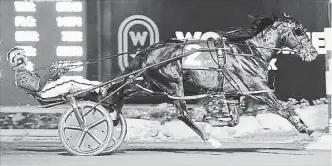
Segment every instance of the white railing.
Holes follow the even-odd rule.
[[[325,35],[325,47],[327,51],[325,58],[326,62],[326,92],[328,103],[328,120],[329,134],[332,134],[332,103],[331,99],[332,93],[332,28],[326,28],[324,29]]]

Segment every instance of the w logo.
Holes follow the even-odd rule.
[[[138,42],[139,42],[141,46],[144,46],[148,33],[149,32],[145,31],[141,34],[141,32],[137,32],[136,34],[132,31],[129,32],[129,33],[132,40],[134,46],[137,46]]]
[[[159,30],[155,23],[149,18],[145,16],[141,15],[134,15],[127,18],[120,24],[118,32],[118,52],[119,54],[134,50],[135,48],[138,50],[153,44],[159,42]],[[135,54],[130,55],[126,54],[125,55],[119,56],[118,59],[119,66],[122,72],[128,66],[130,62],[129,58],[134,58]]]

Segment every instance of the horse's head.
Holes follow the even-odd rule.
[[[257,45],[269,48],[274,47],[281,48],[285,47],[289,48],[293,51],[296,52],[296,56],[300,57],[302,60],[310,62],[316,58],[318,54],[317,50],[314,48],[309,38],[306,34],[306,29],[297,21],[292,17],[286,14],[282,14],[284,15],[280,18],[274,15],[272,18],[266,17],[253,17],[254,19],[250,28],[253,32],[255,36],[252,40]],[[261,50],[266,53],[268,60],[269,56],[275,52],[272,50],[265,50]]]
[[[317,58],[318,53],[316,49],[315,49],[306,33],[306,29],[304,28],[302,24],[301,24],[292,17],[291,16],[284,13],[282,17],[283,18],[275,19],[277,20],[273,23],[271,28],[279,31],[280,35],[280,39],[278,43],[278,47],[282,48],[283,47],[287,47],[296,52],[296,55],[300,57],[303,60],[309,62]]]

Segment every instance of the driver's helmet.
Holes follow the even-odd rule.
[[[28,60],[25,52],[24,49],[16,47],[15,47],[11,49],[7,52],[7,60],[11,66],[15,68],[21,66],[26,65]]]

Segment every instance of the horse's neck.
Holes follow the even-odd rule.
[[[265,49],[268,48],[276,48],[278,44],[278,34],[271,32],[272,31],[267,32],[263,31],[256,36],[250,39],[246,40],[248,44],[255,46],[260,55],[263,60],[268,61],[272,58],[272,56],[275,52],[275,50],[271,49]]]

